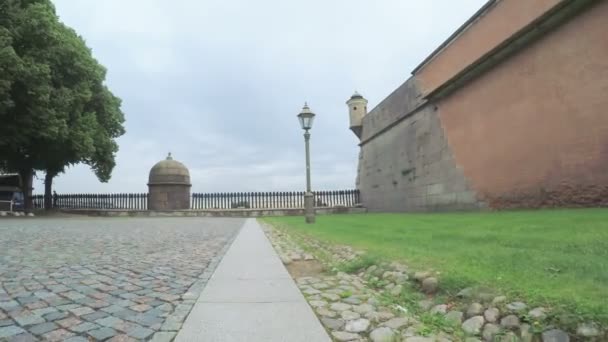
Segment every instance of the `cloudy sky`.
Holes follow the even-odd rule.
[[[86,166],[72,167],[55,181],[57,192],[146,192],[148,170],[171,151],[175,158],[190,167],[194,192],[302,190],[305,184],[304,173],[303,137],[296,116],[306,100],[317,115],[312,132],[312,177],[314,189],[341,189],[354,187],[358,153],[357,138],[349,131],[346,101],[355,89],[368,98],[370,109],[409,77],[411,70],[478,9],[486,0],[384,0],[374,1],[352,0],[313,0],[301,1],[267,0],[53,0],[62,21],[74,28],[84,37],[97,59],[108,68],[108,85],[123,101],[127,134],[119,139],[120,149],[112,179],[109,183],[100,183]],[[36,193],[43,189],[41,182],[36,181]]]

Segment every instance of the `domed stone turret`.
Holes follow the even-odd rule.
[[[191,185],[189,172],[186,166],[178,161],[173,160],[170,152],[166,159],[161,161],[154,165],[150,171],[148,184],[149,190],[149,197],[148,210],[182,210],[190,208],[190,191]]]
[[[346,102],[349,108],[350,128],[355,134],[359,138],[361,138],[362,128],[362,122],[363,118],[367,113],[367,107],[368,101],[361,95],[355,91],[355,92],[347,102]]]

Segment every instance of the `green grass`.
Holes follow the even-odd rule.
[[[608,323],[608,209],[569,209],[564,210],[516,211],[509,212],[418,214],[368,214],[319,216],[315,225],[306,225],[302,217],[281,217],[264,219],[269,223],[288,227],[305,234],[334,243],[345,244],[367,251],[373,258],[404,261],[413,268],[420,270],[432,269],[440,272],[441,288],[451,294],[467,286],[490,287],[514,300],[521,299],[532,305],[550,306],[556,312],[569,312],[578,320],[595,320],[603,324]]]

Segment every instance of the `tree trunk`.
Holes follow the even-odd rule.
[[[22,169],[19,173],[21,177],[22,181],[22,189],[24,196],[24,206],[26,212],[30,212],[33,208],[32,190],[33,182],[34,171],[31,169]]]
[[[53,179],[55,175],[47,170],[45,177],[44,184],[45,182],[44,201],[44,206],[45,210],[51,210],[53,207],[52,189],[52,185]]]

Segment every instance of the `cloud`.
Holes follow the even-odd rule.
[[[372,107],[408,78],[411,70],[483,4],[484,0],[448,1],[444,0],[416,1],[388,0],[373,2],[357,0],[320,1],[234,0],[128,0],[54,0],[60,18],[84,37],[98,60],[108,68],[108,84],[116,95],[123,99],[127,134],[119,139],[120,149],[112,179],[106,184],[99,183],[87,167],[82,165],[71,168],[55,182],[57,192],[145,192],[149,169],[170,152],[190,168],[194,191],[286,191],[301,190],[305,187],[303,139],[296,117],[305,100],[317,114],[311,140],[313,185],[317,189],[354,188],[358,156],[358,141],[348,128],[346,100],[356,88],[368,98]],[[38,180],[35,192],[42,191],[43,185]]]

